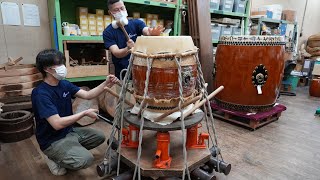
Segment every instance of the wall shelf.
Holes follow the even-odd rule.
[[[173,9],[177,7],[177,5],[173,3],[169,3],[156,1],[148,0],[123,0],[126,4],[126,2],[128,3],[141,4],[154,6],[163,7],[169,8],[173,8]]]
[[[210,13],[215,14],[224,15],[228,16],[241,17],[249,17],[247,16],[249,15],[240,13],[232,12],[227,12],[220,10],[210,10]]]
[[[77,23],[76,14],[76,7],[87,7],[91,12],[95,9],[104,9],[106,15],[107,5],[106,1],[98,0],[57,0],[48,0],[48,4],[50,24],[51,28],[52,40],[52,47],[57,47],[61,52],[65,53],[64,45],[67,43],[103,43],[103,39],[102,36],[63,36],[61,22]],[[147,0],[123,0],[128,8],[129,14],[130,10],[139,12],[144,13],[154,13],[158,14],[163,17],[164,20],[173,20],[173,35],[181,35],[181,19],[180,6],[184,6],[181,0],[177,0],[177,3],[172,3],[163,1]],[[101,77],[82,77],[80,78],[69,78],[68,80],[73,82],[82,81],[101,80]]]

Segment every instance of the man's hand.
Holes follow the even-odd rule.
[[[131,39],[130,38],[127,42],[127,47],[128,49],[132,49],[134,46],[134,41]]]
[[[110,75],[107,76],[106,81],[106,86],[110,88],[111,87],[115,84],[120,82],[118,78],[115,76],[110,74]]]
[[[161,33],[162,32],[166,29],[161,26],[157,26],[156,28],[150,28],[148,29],[149,35],[150,36],[159,36]]]
[[[87,116],[95,120],[97,119],[97,113],[100,112],[96,109],[89,109],[85,111],[85,116]]]

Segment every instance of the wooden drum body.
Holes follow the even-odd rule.
[[[280,90],[284,67],[284,54],[285,46],[284,38],[279,36],[222,36],[220,39],[216,55],[216,69],[215,84],[217,88],[222,85],[226,88],[216,96],[216,100],[219,105],[234,110],[246,111],[255,110],[259,111],[273,106],[275,103]]]
[[[143,36],[137,38],[133,53],[133,65],[132,69],[133,85],[135,93],[136,102],[141,103],[144,95],[145,83],[147,79],[147,74],[148,64],[151,65],[151,70],[148,79],[149,80],[147,98],[144,100],[147,102],[149,110],[160,111],[172,109],[178,106],[180,93],[179,90],[179,73],[177,61],[178,61],[181,67],[181,75],[183,90],[183,98],[188,99],[194,97],[197,75],[197,65],[196,61],[197,49],[194,45],[191,37],[187,36],[172,37],[164,36],[156,36],[150,37]]]

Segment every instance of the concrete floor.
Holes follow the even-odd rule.
[[[229,123],[217,120],[215,120],[218,137],[218,141],[225,161],[233,165],[231,173],[227,176],[216,172],[217,180],[249,180],[276,179],[282,180],[307,179],[315,180],[320,179],[320,117],[315,117],[314,113],[316,109],[320,104],[319,98],[313,98],[309,97],[307,88],[299,88],[295,97],[283,96],[279,97],[279,102],[287,107],[287,111],[283,112],[279,120],[254,131],[249,130]],[[65,180],[73,179],[77,180],[81,179],[101,179],[96,172],[96,166],[103,158],[106,147],[106,143],[91,151],[95,158],[94,165],[86,169],[74,172],[68,172],[66,176],[58,177],[52,176],[45,163],[34,136],[30,138],[16,143],[2,144],[0,154],[0,179],[58,179]],[[110,125],[98,120],[92,127],[102,129],[108,138],[110,130]]]

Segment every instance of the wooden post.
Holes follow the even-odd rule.
[[[213,89],[213,48],[211,36],[211,22],[210,5],[209,1],[205,0],[188,0],[189,21],[190,33],[193,39],[196,46],[200,49],[199,56],[200,60],[205,81],[208,83],[208,93],[212,93]]]

